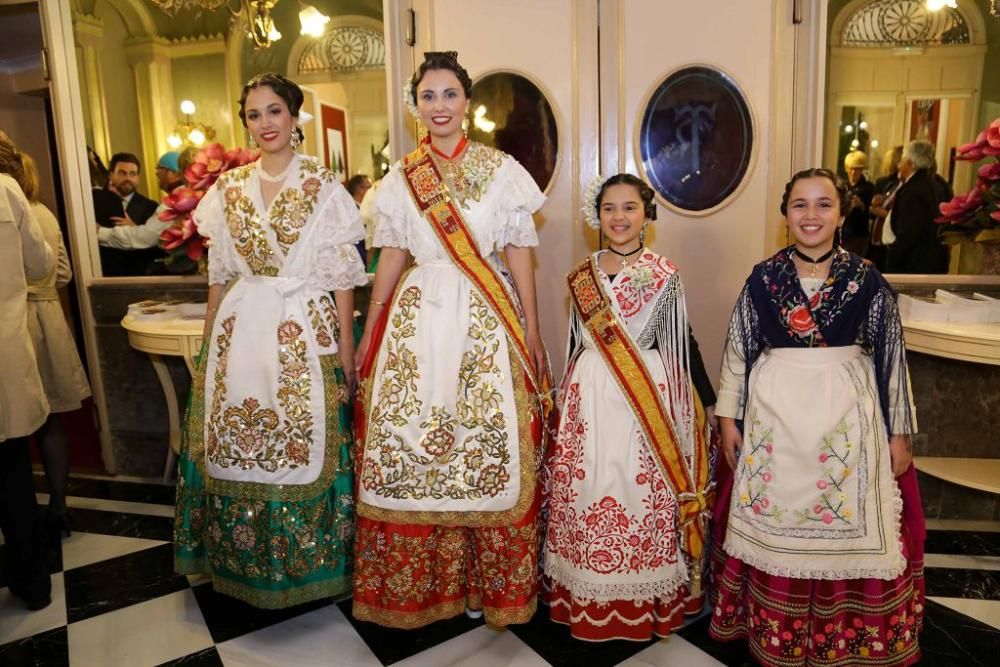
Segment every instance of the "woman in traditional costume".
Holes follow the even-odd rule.
[[[719,466],[719,502],[714,529],[716,596],[710,634],[719,640],[747,639],[753,656],[764,665],[910,665],[919,659],[918,637],[924,606],[922,564],[925,529],[910,448],[910,436],[916,428],[900,321],[894,293],[874,266],[834,245],[834,235],[847,209],[847,188],[832,171],[811,168],[796,174],[786,187],[781,207],[795,243],[755,267],[737,302],[730,325],[717,407],[728,466]]]
[[[657,217],[652,188],[633,175],[623,174],[597,181],[588,189],[583,212],[589,225],[602,231],[610,247],[591,255],[568,275],[572,306],[566,372],[560,391],[560,426],[546,462],[548,517],[544,564],[545,594],[552,620],[569,626],[573,637],[587,641],[626,640],[647,641],[654,636],[664,637],[682,624],[685,614],[701,610],[702,555],[709,508],[710,457],[707,421],[716,399],[687,319],[684,291],[676,266],[644,245],[645,226]]]
[[[175,560],[178,573],[207,573],[217,590],[261,608],[280,608],[349,591],[352,565],[353,490],[348,397],[354,379],[353,288],[366,283],[365,271],[354,245],[364,234],[355,203],[333,174],[316,159],[295,153],[302,136],[297,121],[304,95],[297,85],[278,74],[261,74],[243,86],[239,115],[262,154],[258,161],[223,173],[198,205],[194,215],[200,233],[210,239],[208,313],[205,326],[205,346],[196,376],[181,455],[175,528]]]
[[[354,603],[354,617],[392,627],[413,628],[467,612],[495,625],[526,622],[535,612],[537,594],[539,467],[541,459],[542,376],[546,373],[545,353],[538,330],[531,247],[538,244],[532,215],[545,200],[531,176],[509,155],[466,139],[462,127],[471,96],[471,80],[454,53],[428,53],[404,92],[430,136],[390,170],[376,194],[374,245],[382,248],[365,330],[358,349],[367,407],[360,443]],[[417,265],[403,277],[403,269],[411,256]]]

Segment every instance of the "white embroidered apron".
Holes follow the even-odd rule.
[[[901,499],[891,468],[887,437],[882,421],[872,362],[857,346],[821,348],[775,348],[764,353],[751,372],[742,447],[734,481],[725,551],[764,572],[787,577],[826,579],[868,578],[893,579],[906,567],[900,544]]]

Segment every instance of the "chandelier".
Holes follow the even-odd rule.
[[[275,25],[271,12],[280,0],[150,0],[160,9],[174,17],[181,10],[191,10],[199,14],[204,11],[214,11],[224,6],[230,11],[234,20],[253,42],[256,49],[268,48],[282,36]],[[299,0],[300,34],[316,37],[322,36],[329,19],[314,7]]]

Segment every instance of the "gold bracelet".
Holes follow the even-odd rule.
[[[369,298],[369,303],[381,306],[386,306],[385,302],[377,300],[373,298],[371,298],[370,300]]]

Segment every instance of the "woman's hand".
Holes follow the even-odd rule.
[[[534,365],[536,376],[540,381],[547,368],[546,361],[547,357],[545,349],[537,329],[526,331],[526,343],[530,357],[530,360]]]
[[[894,477],[898,477],[907,471],[913,459],[911,443],[909,435],[892,435],[889,442],[890,448],[890,454],[892,470]]]
[[[711,431],[718,433],[720,428],[719,418],[715,416],[714,405],[708,406],[705,410],[706,420],[710,427]]]
[[[353,395],[357,386],[356,357],[352,344],[345,344],[341,343],[338,352],[340,359],[345,380],[349,395]]]
[[[731,469],[735,471],[737,463],[738,453],[742,446],[742,436],[737,428],[735,419],[728,417],[719,417],[721,432],[721,445],[725,458]]]
[[[353,354],[353,369],[359,369],[362,367],[368,347],[370,343],[371,335],[367,326]]]

